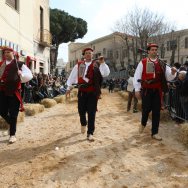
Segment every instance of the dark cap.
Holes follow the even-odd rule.
[[[147,46],[147,50],[150,50],[151,47],[157,47],[158,49],[158,45],[154,43],[148,43]]]
[[[6,51],[14,52],[12,51],[14,51],[12,48],[8,47],[3,47],[1,48],[3,52]]]
[[[86,48],[82,50],[82,55],[84,55],[86,51],[90,51],[89,50],[93,52],[93,49],[91,48]]]

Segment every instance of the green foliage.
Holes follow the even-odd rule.
[[[82,38],[87,32],[87,22],[80,18],[77,18],[70,15],[64,11],[63,10],[55,9],[50,9],[50,30],[53,36],[53,40],[52,42],[53,46],[55,43],[57,46],[62,43],[73,42],[76,40],[74,39]]]

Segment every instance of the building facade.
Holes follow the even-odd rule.
[[[122,42],[122,38],[116,33],[112,33],[112,34],[99,38],[88,43],[70,43],[68,47],[68,58],[67,69],[69,73],[70,71],[76,63],[78,61],[82,59],[82,50],[85,48],[89,47],[93,49],[94,49],[94,58],[96,58],[100,55],[102,55],[105,57],[106,63],[110,66],[113,71],[114,67],[118,70],[122,69],[121,63],[122,59],[122,56],[120,56],[122,50],[124,50],[124,43]],[[127,59],[126,55],[125,57],[124,55],[123,60],[126,61]]]
[[[57,59],[56,70],[57,70],[57,74],[60,75],[63,73],[65,73],[64,70],[65,72],[66,62],[63,62],[65,61],[61,58],[59,59]]]
[[[29,66],[32,71],[37,73],[39,72],[48,73],[49,61],[50,52],[49,54],[50,38],[50,32],[47,39],[44,36],[44,32],[46,29],[49,33],[49,1],[47,0],[0,0],[0,23],[1,27],[0,32],[0,46],[8,46],[13,48],[17,52],[19,56],[19,60],[25,62]]]
[[[34,35],[33,33],[34,38],[33,41],[34,55],[36,59],[36,65],[34,65],[34,71],[38,73],[39,72],[46,74],[50,72],[50,49],[52,38],[51,34],[49,30],[50,26],[49,18],[50,14],[49,4],[49,0],[34,0],[33,3],[33,9],[34,15],[33,19],[34,23]]]
[[[82,56],[82,50],[88,46],[94,49],[95,58],[98,55],[102,55],[105,57],[106,61],[110,68],[112,73],[128,69],[130,65],[131,66],[135,66],[139,62],[141,58],[141,54],[139,54],[133,45],[132,41],[133,37],[129,36],[128,44],[130,49],[127,48],[126,41],[122,38],[118,32],[116,32],[109,35],[97,39],[88,43],[70,43],[68,49],[68,53],[69,60],[66,69],[69,73],[77,61],[81,60]],[[148,42],[156,42],[159,46],[159,56],[166,60],[169,65],[172,62],[178,62],[182,64],[186,61],[188,61],[188,29],[179,31],[174,31],[155,38],[150,38]],[[139,41],[136,47],[139,48]],[[133,57],[136,53],[136,58]],[[135,49],[134,51],[133,53],[133,49]]]

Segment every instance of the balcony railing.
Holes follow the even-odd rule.
[[[52,34],[47,30],[45,29],[41,31],[40,34],[40,43],[41,45],[46,47],[50,47],[52,43]]]

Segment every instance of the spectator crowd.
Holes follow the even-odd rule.
[[[42,99],[47,98],[52,98],[58,96],[56,95],[60,95],[65,94],[66,90],[66,78],[61,76],[52,76],[51,74],[45,75],[47,74],[38,73],[40,74],[33,74],[33,79],[26,83],[22,84],[22,98],[24,103],[39,103]]]

